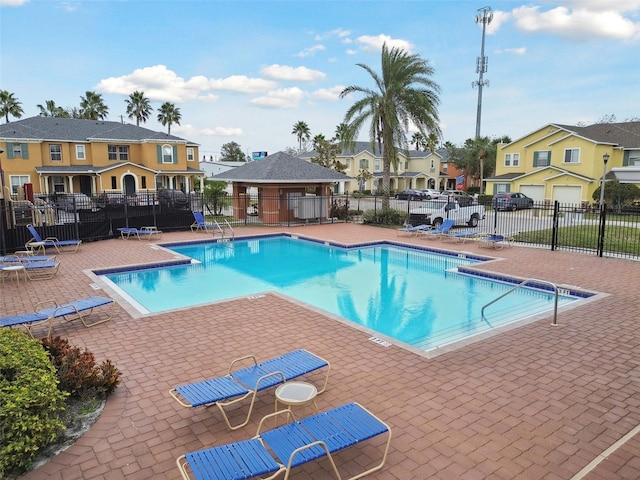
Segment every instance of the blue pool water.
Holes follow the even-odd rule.
[[[457,273],[456,269],[480,261],[453,255],[446,255],[386,244],[347,248],[287,237],[264,237],[223,243],[199,243],[180,246],[172,245],[171,249],[196,261],[189,264],[108,273],[104,277],[148,312],[159,312],[232,298],[250,296],[269,291],[276,291],[423,350],[428,350],[525,317],[552,310],[554,296],[548,292],[530,289],[520,289],[488,308],[483,320],[480,313],[483,306],[513,287],[509,284]],[[560,305],[577,299],[568,295],[559,297]]]

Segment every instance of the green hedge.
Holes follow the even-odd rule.
[[[64,410],[66,394],[59,390],[55,369],[40,342],[29,337],[23,332],[6,328],[0,328],[0,477],[4,477],[6,472],[23,471],[28,469],[39,449],[54,441],[65,427],[58,418],[58,413]]]

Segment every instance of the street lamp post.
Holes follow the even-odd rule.
[[[607,152],[603,156],[603,160],[604,166],[600,189],[601,187],[599,205],[600,209],[602,209],[604,204],[604,195],[605,185],[606,167],[610,156]]]

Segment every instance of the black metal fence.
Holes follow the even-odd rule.
[[[194,221],[193,211],[203,212],[209,221],[229,222],[233,226],[290,226],[321,223],[352,222],[396,226],[406,223],[412,213],[426,206],[427,202],[415,200],[401,200],[379,196],[347,195],[332,195],[328,197],[292,195],[274,198],[246,195],[235,197],[224,195],[207,196],[195,193],[188,194],[188,204],[174,205],[158,199],[151,191],[134,197],[113,193],[92,199],[88,202],[72,200],[64,202],[51,198],[29,201],[6,201],[0,205],[0,254],[21,250],[31,237],[25,226],[30,223],[36,226],[41,236],[95,241],[119,236],[118,228],[154,226],[163,231],[187,230]],[[579,251],[600,256],[611,256],[640,259],[640,208],[630,208],[617,211],[593,209],[580,205],[540,202],[527,209],[501,211],[484,204],[484,217],[475,228],[482,232],[514,235],[516,242],[559,250]]]

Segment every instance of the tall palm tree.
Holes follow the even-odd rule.
[[[416,132],[412,135],[411,139],[411,143],[415,145],[415,149],[419,151],[420,149],[425,147],[426,145],[426,140],[424,135],[420,132]]]
[[[0,90],[0,115],[5,117],[6,123],[9,123],[9,115],[20,119],[24,112],[19,101],[15,98],[14,94],[9,92],[5,90]]]
[[[108,108],[105,104],[101,94],[88,90],[83,98],[81,95],[80,110],[82,118],[93,120],[102,120],[107,118],[108,114]]]
[[[150,105],[149,99],[144,96],[144,92],[138,91],[134,91],[125,101],[127,105],[126,113],[128,114],[129,118],[136,118],[136,125],[139,126],[141,121],[144,123],[148,120],[153,109]]]
[[[350,132],[349,126],[345,123],[340,123],[336,128],[334,135],[335,140],[337,140],[342,150],[347,150],[351,152],[355,151],[355,143],[353,139],[353,136]]]
[[[40,111],[39,116],[48,117],[58,117],[67,118],[71,116],[68,111],[61,107],[56,105],[54,100],[46,100],[44,107],[42,104],[38,104],[37,107]]]
[[[357,86],[346,87],[340,94],[341,99],[352,93],[361,93],[365,96],[352,105],[345,115],[345,122],[349,125],[350,133],[355,137],[364,123],[370,121],[369,133],[372,146],[377,142],[383,158],[382,192],[384,196],[382,208],[388,208],[389,204],[388,196],[390,189],[390,171],[392,164],[395,170],[398,162],[397,153],[400,147],[408,153],[407,131],[410,123],[414,124],[423,135],[428,136],[428,132],[441,136],[437,107],[440,87],[431,78],[434,72],[429,63],[418,55],[410,55],[403,50],[395,47],[389,50],[385,42],[382,48],[380,75],[367,65],[357,64],[370,74],[378,90]]]
[[[302,151],[302,146],[303,142],[309,141],[311,137],[310,129],[306,122],[302,121],[298,121],[298,122],[294,124],[292,134],[296,135],[299,143],[299,153],[303,152]]]
[[[168,133],[170,136],[170,129],[172,124],[180,125],[181,116],[180,109],[175,106],[175,104],[168,102],[166,102],[161,105],[158,115],[157,114],[157,119],[163,126],[168,125]]]

